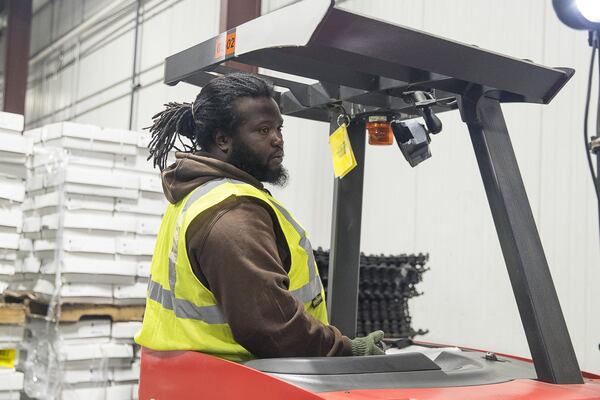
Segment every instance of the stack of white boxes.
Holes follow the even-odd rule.
[[[19,249],[22,218],[21,205],[25,196],[25,180],[27,176],[26,160],[31,151],[31,141],[22,136],[24,120],[22,115],[0,112],[0,296],[14,277],[15,273],[18,268],[17,255]]]
[[[63,122],[25,132],[25,136],[33,141],[33,154],[24,207],[23,226],[23,247],[30,250],[29,255],[24,252],[20,279],[10,288],[19,291],[31,291],[39,298],[46,301],[58,296],[62,303],[144,304],[151,256],[165,204],[159,173],[146,160],[148,136],[138,132],[104,129],[95,126]]]
[[[30,398],[49,399],[101,399],[128,400],[137,398],[137,384],[139,376],[139,360],[136,356],[137,352],[133,343],[133,336],[140,327],[142,322],[113,322],[105,318],[91,318],[73,322],[62,322],[58,324],[50,324],[43,320],[31,321],[28,325],[30,334],[25,344],[27,350],[25,392]]]
[[[144,305],[151,258],[155,240],[166,204],[159,173],[147,160],[149,135],[145,133],[101,128],[91,125],[62,122],[25,132],[25,137],[33,142],[23,212],[22,232],[17,262],[20,267],[10,285],[11,291],[31,294],[42,303],[96,307],[101,304],[120,306]],[[139,374],[139,356],[133,343],[133,336],[141,326],[139,321],[116,322],[94,318],[69,323],[31,320],[27,327],[31,333],[25,344],[25,392],[29,398],[76,399],[136,399]]]

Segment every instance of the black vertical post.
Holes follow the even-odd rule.
[[[557,384],[570,384],[583,383],[582,377],[562,312],[530,206],[503,116],[499,101],[488,97],[480,91],[472,96],[463,96],[460,102],[461,114],[468,127],[485,188],[518,308],[538,378],[542,381]]]
[[[356,335],[360,257],[360,246],[362,207],[365,149],[365,123],[357,119],[349,125],[348,132],[353,151],[358,165],[342,179],[336,178],[334,184],[334,191],[332,221],[331,244],[329,263],[328,292],[328,312],[331,324],[335,326],[345,335],[352,338]],[[330,127],[331,132],[338,128],[337,115],[332,115]]]
[[[32,11],[32,0],[11,0],[7,2],[8,8],[4,65],[4,100],[3,111],[20,114],[25,114],[25,101],[27,85],[30,43]]]

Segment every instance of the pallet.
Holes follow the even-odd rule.
[[[27,308],[24,304],[20,304],[0,303],[0,325],[4,325],[8,324],[13,325],[23,325],[25,322],[27,314]]]
[[[109,317],[113,322],[134,321],[142,321],[145,308],[145,305],[123,305],[101,304],[79,303],[64,303],[60,305],[59,322],[76,322],[83,318],[90,317]],[[5,303],[23,307],[26,311],[26,316],[33,318],[46,318],[48,311],[49,305],[44,299],[38,298],[35,294],[26,292],[12,292],[4,291]]]
[[[142,321],[145,308],[145,306],[141,305],[120,306],[112,305],[80,304],[62,304],[60,307],[60,313],[58,319],[61,322],[76,322],[87,317],[109,317],[113,322],[132,321]],[[47,315],[48,305],[44,303],[36,301],[29,301],[29,317],[44,317]]]

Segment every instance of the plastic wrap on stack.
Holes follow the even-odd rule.
[[[22,115],[0,112],[0,294],[4,291],[12,280],[18,267],[17,256],[21,244],[20,235],[22,220],[21,204],[24,200],[25,192],[25,180],[27,176],[27,169],[26,164],[27,158],[31,152],[31,140],[22,136],[24,119]]]
[[[159,173],[146,160],[148,135],[130,131],[99,128],[95,126],[63,122],[32,130],[24,134],[34,142],[30,178],[27,182],[23,224],[23,248],[30,250],[23,257],[20,279],[10,287],[14,290],[33,292],[39,298],[48,301],[57,294],[61,303],[85,303],[144,304],[151,255],[165,205]]]
[[[360,269],[357,318],[357,336],[363,336],[375,330],[383,330],[388,338],[411,338],[417,335],[427,334],[426,330],[415,330],[411,325],[412,319],[410,315],[408,302],[411,298],[421,295],[414,286],[422,281],[422,274],[429,269],[425,267],[430,255],[421,253],[409,255],[403,254],[394,256],[376,255],[366,255],[361,253],[360,260]],[[324,287],[327,288],[328,280],[329,252],[318,248],[315,252],[315,258]]]
[[[28,326],[29,335],[23,346],[27,355],[24,363],[25,377],[25,392],[30,398],[49,399],[99,399],[111,398],[131,400],[137,392],[137,382],[139,374],[139,364],[134,357],[136,352],[132,340],[112,340],[113,324],[109,318],[90,318],[74,322],[61,322],[57,324],[42,319],[29,321]],[[127,330],[121,329],[120,336],[127,335]],[[114,323],[118,326],[122,323]]]
[[[23,373],[17,370],[18,367],[17,362],[19,355],[19,348],[24,338],[25,306],[18,304],[8,304],[0,303],[0,399],[20,399],[20,393],[23,388]]]

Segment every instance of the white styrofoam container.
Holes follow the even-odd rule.
[[[103,337],[110,336],[111,332],[111,320],[103,318],[96,318],[92,319],[81,320],[77,322],[69,322],[71,323],[63,322],[58,325],[58,332],[61,338],[65,340],[76,338],[82,338]]]
[[[13,276],[16,272],[14,264],[10,264],[10,261],[2,260],[0,260],[0,280],[4,280],[8,277]]]
[[[137,153],[135,145],[123,143],[116,143],[88,138],[66,137],[60,137],[47,140],[43,142],[44,146],[51,147],[55,147],[65,149],[81,150],[93,152],[97,152],[111,154],[118,154],[133,155]]]
[[[21,391],[13,390],[15,391],[0,391],[0,400],[20,400],[21,398]]]
[[[110,260],[97,259],[93,257],[74,256],[65,252],[60,261],[61,266],[60,271],[62,276],[63,282],[76,283],[91,283],[114,284],[121,284],[125,285],[134,283],[138,268],[137,263],[128,261]],[[57,263],[55,259],[51,262],[42,264],[40,271],[43,274],[54,274],[58,271],[56,267]]]
[[[139,261],[137,267],[137,276],[140,277],[148,278],[150,276],[151,262],[152,261]]]
[[[86,150],[76,149],[69,149],[50,147],[41,147],[37,144],[34,148],[33,155],[30,166],[37,171],[44,170],[48,170],[48,166],[55,167],[73,165],[85,165],[106,168],[110,168],[114,167],[115,155],[111,153],[104,153]]]
[[[17,251],[13,249],[8,249],[0,248],[0,263],[8,264],[9,265],[14,266],[14,261],[16,261],[17,257]]]
[[[13,178],[0,176],[0,199],[7,200],[12,202],[23,203],[25,196],[25,180],[18,178]]]
[[[8,154],[4,152],[0,152],[0,176],[5,177],[12,178],[27,179],[27,169],[25,165],[25,157],[12,157]]]
[[[0,349],[15,348],[20,345],[23,340],[25,329],[24,325],[8,324],[0,324]]]
[[[28,198],[23,207],[24,211],[39,210],[51,207],[56,208],[60,206],[68,210],[88,210],[107,211],[112,212],[114,209],[114,204],[115,200],[112,198],[89,195],[85,195],[66,193],[62,195],[56,189],[48,192],[34,195]]]
[[[123,322],[113,322],[111,329],[111,337],[117,339],[132,339],[138,333],[142,326],[142,322],[138,321],[127,321]]]
[[[19,241],[20,237],[18,233],[14,233],[0,232],[0,248],[7,249],[17,250],[19,246]]]
[[[11,370],[4,370],[4,371],[0,369],[0,391],[18,391],[23,389],[24,374],[22,372]]]
[[[140,363],[136,361],[132,364],[130,368],[114,368],[112,371],[112,380],[116,382],[138,381],[140,374]]]
[[[126,212],[137,214],[152,215],[162,216],[167,206],[167,202],[163,195],[145,196],[147,192],[142,192],[138,198],[130,200],[131,199],[116,199],[115,204],[115,211]]]
[[[139,190],[136,188],[131,189],[125,188],[121,188],[96,186],[85,184],[80,184],[68,183],[63,186],[63,190],[67,193],[101,196],[115,198],[137,199],[139,195]]]
[[[98,236],[91,240],[90,235],[80,234],[73,232],[64,232],[63,237],[62,250],[65,252],[101,253],[102,254],[115,254],[117,249],[115,241],[115,238]],[[34,240],[34,252],[49,251],[55,251],[57,244],[54,240],[42,240]]]
[[[0,128],[7,130],[18,132],[22,132],[24,128],[24,116],[19,114],[6,112],[0,112]]]
[[[131,400],[132,393],[135,385],[131,384],[122,384],[106,387],[87,387],[79,388],[81,387],[65,389],[62,392],[62,396],[61,400],[79,400],[83,399],[90,400]]]
[[[40,259],[31,254],[27,254],[18,257],[14,262],[15,269],[15,273],[39,273],[41,264]]]
[[[61,376],[62,382],[68,385],[81,384],[79,383],[105,382],[109,382],[112,378],[112,370],[105,368],[100,368],[96,369],[92,368],[87,368],[83,369],[66,369],[61,372]]]
[[[133,360],[133,347],[129,344],[107,343],[102,343],[98,345],[90,344],[70,344],[67,342],[63,342],[60,347],[60,358],[65,361],[95,360],[110,359],[114,359]]]
[[[13,205],[9,206],[0,206],[0,226],[7,227],[15,228],[15,232],[20,232],[22,223],[22,212],[19,205]]]
[[[116,251],[118,254],[131,255],[137,255],[141,256],[145,255],[152,256],[156,239],[152,237],[137,237],[135,238],[120,238],[116,239]]]
[[[108,284],[76,283],[62,283],[59,295],[63,303],[87,303],[110,304],[113,302],[112,295],[112,285]],[[54,281],[43,276],[34,281],[33,292],[45,299],[49,299],[54,295],[55,289]]]
[[[7,153],[13,153],[17,155],[26,155],[31,154],[32,150],[32,142],[29,138],[25,137],[20,134],[16,134],[6,133],[0,132],[0,151]]]
[[[63,228],[68,229],[103,230],[122,232],[135,232],[139,229],[151,230],[153,226],[148,226],[154,221],[149,221],[146,225],[138,226],[141,224],[133,217],[129,217],[117,215],[112,215],[108,213],[100,211],[72,211],[68,210],[56,214],[46,215],[41,218],[42,229],[49,229],[53,230],[58,229],[59,221],[62,216]]]
[[[143,282],[137,282],[132,285],[115,285],[113,290],[114,304],[144,304],[145,302],[147,290],[147,284]]]

